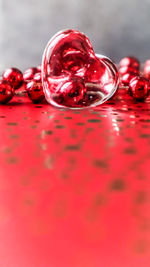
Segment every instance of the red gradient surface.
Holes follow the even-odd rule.
[[[150,123],[150,100],[144,103],[136,103],[125,91],[121,91],[109,102],[94,109],[75,111],[54,108],[48,104],[36,105],[32,104],[29,99],[17,97],[7,106],[0,106],[0,240],[0,267],[98,267],[102,266],[111,267],[148,267],[150,263]]]

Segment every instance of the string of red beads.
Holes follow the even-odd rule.
[[[22,89],[20,90],[25,91],[33,103],[40,103],[45,98],[44,96],[41,78],[41,66],[37,66],[39,67],[33,67],[26,70],[23,74],[19,69],[15,68],[6,69],[2,75],[2,77],[0,80],[0,102],[1,104],[5,104],[9,102],[13,97],[15,94],[16,90]]]
[[[11,68],[4,71],[0,80],[0,103],[5,104],[9,102],[17,92],[15,91],[20,89],[26,92],[28,96],[33,103],[38,103],[42,102],[45,98],[43,91],[42,83],[41,78],[41,65],[37,66],[39,67],[34,67],[27,69],[23,74],[19,69],[15,68]],[[150,88],[150,59],[145,62],[144,66],[142,71],[140,63],[138,59],[134,57],[126,57],[120,60],[118,69],[120,77],[120,87],[127,87],[127,88],[134,99],[141,101],[145,100],[149,96]]]
[[[123,86],[127,86],[131,95],[132,95],[134,99],[141,101],[145,100],[149,95],[150,89],[150,60],[147,60],[144,65],[143,72],[140,63],[138,59],[134,57],[125,57],[120,61],[119,65],[120,85]]]

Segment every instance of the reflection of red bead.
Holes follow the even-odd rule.
[[[130,82],[133,78],[137,76],[137,74],[135,73],[125,73],[123,76],[122,74],[121,81],[123,85],[128,86]]]
[[[5,104],[9,102],[12,98],[14,95],[14,90],[10,83],[9,82],[4,80],[0,80],[0,102],[1,104]]]
[[[148,96],[149,92],[150,84],[148,80],[146,78],[138,76],[138,77],[133,78],[130,82],[129,85],[129,89],[133,97],[138,100],[143,100]]]
[[[119,66],[121,67],[126,66],[126,67],[129,66],[133,68],[139,69],[140,67],[140,63],[138,59],[134,57],[127,57],[123,58],[120,62]]]
[[[144,68],[144,77],[148,79],[150,79],[150,65],[145,65]]]
[[[34,67],[32,68],[30,68],[25,71],[23,77],[24,81],[27,82],[33,80],[34,75],[40,71],[36,68]]]
[[[19,69],[15,68],[11,68],[6,70],[5,71],[2,76],[4,80],[8,81],[15,90],[20,88],[22,86],[23,82],[23,75],[21,71]]]
[[[65,103],[70,107],[80,106],[80,100],[82,104],[83,103],[86,90],[85,87],[84,82],[83,84],[82,79],[78,78],[72,81],[66,82],[61,88],[58,94],[55,94],[53,99],[59,104],[61,104]]]
[[[139,70],[136,69],[132,67],[128,66],[124,66],[119,69],[119,74],[122,75],[126,74],[127,73],[136,73],[138,75],[139,74]]]
[[[105,65],[97,58],[93,59],[92,59],[90,63],[85,72],[85,78],[84,78],[86,82],[91,82],[95,83],[98,82],[96,83],[102,82],[102,77],[104,77],[106,69]]]
[[[28,83],[26,87],[27,92],[29,97],[32,101],[34,103],[38,103],[42,102],[42,101],[44,98],[44,96],[42,84],[34,81],[32,81]]]

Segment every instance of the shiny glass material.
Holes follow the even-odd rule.
[[[115,92],[118,86],[118,72],[116,67],[110,59],[101,55],[96,55],[88,38],[81,32],[74,30],[66,30],[58,33],[50,40],[44,52],[42,66],[42,78],[44,94],[48,102],[53,105],[58,107],[81,108],[100,105],[110,98]]]

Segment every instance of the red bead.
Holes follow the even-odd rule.
[[[40,64],[37,68],[38,71],[41,72],[41,66]]]
[[[149,66],[148,64],[144,66],[144,72],[143,70],[144,76],[145,78],[150,79],[150,64]]]
[[[35,67],[31,68],[30,68],[25,71],[23,75],[23,78],[25,82],[27,82],[32,81],[35,74],[39,72],[39,70]]]
[[[150,59],[149,59],[147,60],[146,60],[144,65],[147,66],[145,65],[150,65]]]
[[[127,57],[123,58],[120,62],[119,66],[122,67],[126,67],[124,66],[128,67],[126,66],[134,68],[139,70],[140,68],[140,63],[138,59],[134,57]]]
[[[138,75],[139,74],[139,70],[136,69],[132,67],[128,66],[124,66],[120,68],[119,69],[119,74],[122,75],[123,75],[127,73],[134,73]]]
[[[32,81],[28,83],[26,87],[27,92],[29,97],[32,101],[34,103],[38,103],[43,102],[41,101],[45,98],[44,96],[42,83],[40,82],[38,82]]]
[[[14,89],[8,81],[4,80],[0,80],[0,102],[1,104],[5,104],[9,102],[12,98],[14,95]]]
[[[106,67],[105,66],[98,58],[96,59],[91,60],[90,64],[89,65],[89,66],[85,72],[85,81],[88,82],[99,83],[99,82],[103,76],[105,76]]]
[[[19,89],[22,86],[23,82],[23,75],[21,71],[19,69],[15,68],[11,68],[6,70],[5,71],[2,76],[4,80],[8,81],[11,85],[12,86],[13,86],[15,90]]]
[[[135,73],[126,73],[123,75],[122,76],[120,79],[122,84],[126,86],[128,86],[130,82],[133,78],[137,76],[137,74]]]
[[[142,77],[138,76],[140,77],[136,77],[131,80],[129,84],[129,89],[133,97],[137,100],[143,100],[148,96],[150,87],[150,83],[149,82],[146,78]]]
[[[41,82],[41,73],[36,73],[33,78],[33,80],[37,82]]]
[[[101,56],[95,55],[93,48],[88,38],[84,34],[74,30],[65,30],[57,34],[49,41],[43,57],[42,70],[42,74],[43,88],[47,101],[55,106],[76,108],[80,108],[91,105],[95,106],[104,102],[112,96],[117,89],[118,81],[118,73],[114,64],[108,59]]]

